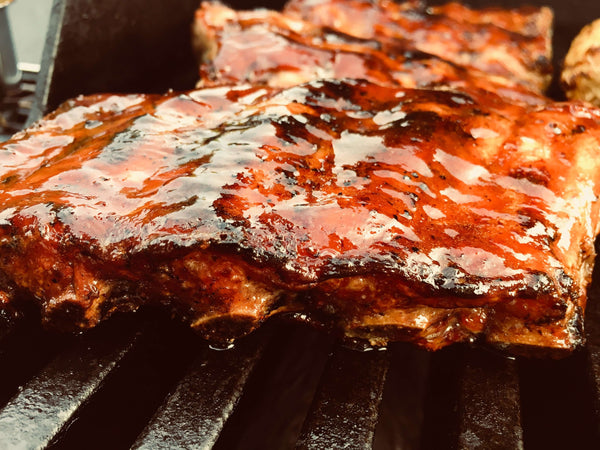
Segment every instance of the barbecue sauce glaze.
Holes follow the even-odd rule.
[[[243,86],[200,89],[183,94],[79,97],[1,146],[3,164],[0,170],[0,265],[6,305],[17,295],[36,299],[49,322],[66,326],[76,310],[76,325],[87,328],[117,310],[131,310],[147,303],[167,304],[209,337],[235,335],[235,316],[244,332],[275,312],[295,312],[332,323],[347,335],[412,340],[431,349],[486,333],[488,340],[503,342],[509,334],[521,336],[515,343],[571,348],[577,342],[597,230],[599,111],[574,103],[524,106],[480,90],[410,90],[353,80],[322,80],[287,89]]]

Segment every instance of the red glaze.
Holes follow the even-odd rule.
[[[538,88],[524,87],[528,83],[514,74],[508,77],[499,76],[494,66],[485,66],[486,71],[479,70],[468,62],[457,63],[451,51],[449,55],[423,53],[412,39],[374,35],[377,40],[354,37],[331,28],[320,26],[270,10],[235,11],[219,3],[204,2],[196,12],[194,31],[196,45],[201,61],[199,86],[241,83],[265,84],[275,87],[288,87],[319,78],[352,78],[363,79],[380,84],[413,88],[458,89],[466,86],[491,91],[512,101],[529,104],[542,104],[548,101]],[[471,52],[470,47],[464,47],[460,53]]]
[[[549,83],[551,75],[552,37],[552,11],[548,8],[525,7],[513,10],[493,8],[473,10],[455,3],[427,8],[419,1],[396,2],[392,0],[290,0],[284,9],[284,14],[301,18],[317,25],[331,27],[357,37],[384,41],[389,38],[407,41],[418,50],[432,54],[463,67],[472,68],[519,82],[531,89],[541,93]]]
[[[0,147],[4,163],[0,171],[0,255],[0,268],[12,285],[39,298],[47,309],[61,302],[68,285],[81,305],[101,291],[94,283],[111,279],[110,296],[120,292],[116,280],[130,280],[125,290],[132,303],[159,293],[202,314],[225,307],[219,303],[243,275],[258,281],[267,292],[307,291],[317,309],[338,308],[348,323],[410,305],[430,305],[440,308],[494,306],[497,313],[536,324],[569,320],[584,306],[597,223],[598,168],[600,137],[600,112],[574,103],[529,107],[509,104],[493,93],[397,89],[358,81],[323,80],[284,90],[249,86],[213,88],[162,96],[95,96],[78,98]],[[188,255],[209,255],[224,264],[215,278],[188,281],[171,275],[166,286],[160,271],[175,271]],[[480,333],[487,313],[476,309],[473,315],[457,319]],[[211,295],[190,307],[186,282]],[[263,302],[252,309],[267,315]],[[315,308],[296,303],[290,309]],[[460,333],[448,340],[466,338]]]

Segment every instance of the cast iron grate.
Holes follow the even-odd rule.
[[[584,350],[561,361],[511,359],[489,351],[456,346],[431,355],[405,344],[392,345],[387,351],[358,352],[339,346],[331,337],[301,325],[274,320],[253,335],[238,342],[232,350],[220,351],[211,348],[185,327],[149,312],[133,317],[121,317],[81,336],[66,336],[45,332],[24,320],[4,335],[0,344],[0,364],[5,368],[0,375],[0,448],[146,448],[283,449],[287,448],[464,449],[599,448],[598,383],[598,329],[590,325],[589,342]],[[596,320],[598,305],[589,315]]]

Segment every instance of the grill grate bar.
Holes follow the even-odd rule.
[[[407,343],[395,343],[390,345],[391,358],[390,367],[387,374],[383,396],[379,411],[379,417],[374,439],[373,448],[379,450],[390,450],[394,449],[411,450],[419,449],[423,426],[424,413],[423,408],[427,386],[427,375],[429,371],[431,353]]]
[[[473,350],[465,356],[465,364],[459,387],[459,403],[458,407],[459,419],[459,448],[470,449],[511,449],[523,449],[523,431],[521,425],[518,368],[515,360],[480,350]]]
[[[386,351],[359,352],[341,347],[336,349],[327,365],[297,444],[297,448],[310,449],[343,448],[351,442],[354,448],[371,448],[378,419],[378,412],[391,355]]]
[[[86,336],[68,349],[62,352],[26,384],[19,393],[12,398],[0,412],[0,448],[45,448],[72,421],[77,410],[93,396],[106,377],[135,346],[143,330],[138,329],[115,339],[111,333],[103,333],[100,340],[96,333]]]
[[[174,391],[166,400],[134,443],[133,448],[147,449],[166,448],[210,448],[216,441],[225,423],[239,401],[249,376],[263,353],[266,340],[264,335],[260,340],[249,339],[238,342],[235,348],[227,351],[215,351],[205,346],[186,373],[178,383]]]
[[[315,329],[280,318],[269,323],[274,332],[262,357],[253,372],[245,387],[243,396],[223,430],[214,448],[216,450],[228,450],[253,448],[278,449],[292,448],[298,437],[327,362],[331,354],[334,338]]]
[[[8,401],[18,393],[22,386],[45,366],[59,353],[64,350],[67,341],[65,337],[43,332],[36,324],[24,317],[20,317],[2,324],[7,326],[2,330],[0,342],[0,366],[7,369],[0,371],[0,408],[6,405]]]

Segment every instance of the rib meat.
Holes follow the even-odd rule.
[[[391,0],[290,0],[283,9],[286,15],[303,19],[315,24],[343,31],[353,36],[381,41],[399,39],[408,42],[418,50],[432,54],[466,68],[472,68],[519,82],[533,91],[543,92],[551,80],[552,36],[552,12],[549,8],[523,7],[515,9],[492,8],[473,10],[456,3],[449,3],[443,6],[427,7],[420,1],[395,2]]]
[[[355,37],[329,27],[318,26],[298,18],[270,10],[235,11],[217,2],[203,2],[196,13],[193,30],[194,41],[200,61],[200,86],[241,83],[265,84],[275,87],[288,87],[321,78],[360,78],[380,84],[415,88],[458,89],[466,86],[492,91],[510,100],[525,103],[543,103],[548,101],[541,94],[541,90],[531,89],[526,82],[515,75],[511,77],[498,76],[494,66],[488,63],[483,71],[470,64],[460,65],[451,57],[447,60],[435,54],[422,52],[413,40],[375,36],[378,40]],[[508,53],[506,45],[496,50],[496,54]]]
[[[3,305],[28,300],[37,303],[48,325],[88,328],[118,310],[132,310],[147,304],[164,304],[210,339],[229,339],[253,329],[266,318],[277,313],[295,314],[299,319],[327,324],[351,339],[365,339],[380,346],[391,340],[409,340],[431,349],[478,337],[500,346],[571,350],[582,341],[582,318],[598,229],[600,111],[574,103],[518,104],[479,89],[446,90],[410,89],[354,80],[318,80],[290,88],[244,85],[203,88],[184,94],[81,97],[66,103],[57,111],[0,146],[3,164],[0,170],[0,274]]]

